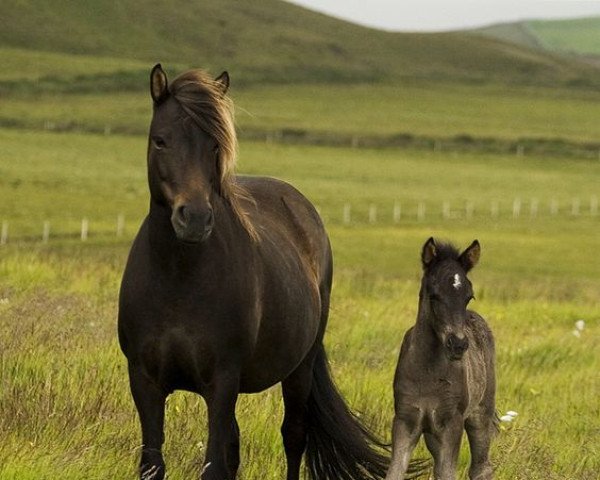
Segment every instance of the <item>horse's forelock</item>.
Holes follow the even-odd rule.
[[[223,85],[201,70],[191,70],[180,75],[173,81],[169,88],[171,94],[179,103],[188,116],[207,134],[215,140],[219,147],[220,190],[222,195],[229,203],[240,222],[253,239],[257,241],[257,233],[250,221],[247,212],[242,208],[241,200],[252,201],[252,196],[234,180],[235,166],[237,159],[237,136],[235,130],[233,110],[233,103],[229,97],[223,93]]]

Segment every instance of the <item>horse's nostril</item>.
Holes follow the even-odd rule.
[[[186,226],[189,222],[189,210],[185,205],[181,205],[176,208],[175,214],[175,218],[178,224],[182,226]]]

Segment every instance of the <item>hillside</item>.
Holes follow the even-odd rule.
[[[600,57],[600,17],[585,18],[564,20],[539,20],[493,25],[478,30],[478,32],[499,39],[512,42],[527,47],[566,53],[574,53],[586,56],[591,55]]]
[[[0,48],[5,59],[11,60],[11,54],[19,57],[13,64],[33,63],[27,55],[39,55],[39,51],[71,56],[77,65],[81,56],[88,58],[100,57],[96,63],[103,64],[107,57],[115,66],[113,70],[101,69],[100,81],[95,66],[73,71],[67,56],[35,78],[11,74],[10,80],[0,75],[0,87],[5,89],[24,88],[20,79],[27,78],[31,82],[41,78],[46,89],[73,88],[80,91],[100,85],[104,89],[135,87],[147,74],[147,66],[159,60],[167,65],[200,66],[214,71],[229,68],[239,83],[302,83],[420,80],[525,84],[599,86],[598,70],[590,66],[552,54],[472,33],[459,32],[428,34],[389,33],[358,26],[278,0],[208,0],[193,3],[180,0],[141,2],[126,0],[117,3],[111,0],[84,1],[4,0],[0,5]]]

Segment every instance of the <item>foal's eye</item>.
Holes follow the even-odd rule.
[[[163,138],[158,136],[154,136],[153,138],[152,136],[152,142],[155,148],[159,149],[159,150],[164,148],[166,147],[166,143]]]

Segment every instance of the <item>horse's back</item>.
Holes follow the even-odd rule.
[[[235,181],[247,191],[254,205],[248,205],[247,212],[253,225],[257,228],[259,239],[271,239],[282,248],[281,241],[296,248],[308,263],[316,276],[321,281],[331,276],[331,252],[329,240],[322,221],[316,209],[308,199],[293,186],[281,180],[269,177],[238,176]]]
[[[468,309],[467,325],[472,334],[473,339],[476,343],[476,347],[483,351],[486,358],[491,358],[493,359],[495,351],[495,345],[493,333],[484,318],[476,312]]]
[[[481,409],[491,415],[495,410],[495,392],[496,388],[495,371],[495,343],[493,334],[489,326],[483,317],[476,312],[468,310],[468,326],[470,333],[471,340],[475,344],[469,347],[471,363],[470,367],[472,372],[471,379],[468,387],[472,396],[479,400],[470,406],[469,410],[476,409]],[[479,407],[474,407],[476,403]]]

